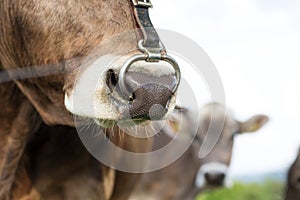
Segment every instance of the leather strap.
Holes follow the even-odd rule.
[[[134,7],[135,18],[143,33],[144,40],[143,42],[143,46],[147,49],[152,49],[157,48],[157,49],[161,48],[159,36],[154,28],[149,16],[149,8],[153,7],[152,6],[152,3],[148,0],[132,0]]]

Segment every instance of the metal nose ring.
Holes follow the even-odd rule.
[[[119,87],[121,91],[122,94],[130,96],[131,94],[127,89],[125,80],[127,72],[134,63],[139,61],[152,62],[156,62],[163,61],[169,63],[173,68],[175,73],[176,81],[175,85],[172,91],[173,95],[176,92],[179,86],[181,79],[181,74],[179,66],[176,60],[170,56],[166,54],[161,54],[161,52],[164,48],[165,47],[161,45],[161,49],[155,49],[155,51],[154,52],[152,48],[150,51],[142,45],[144,40],[140,40],[138,44],[139,50],[143,52],[143,54],[138,54],[134,55],[127,59],[121,68],[119,75]]]

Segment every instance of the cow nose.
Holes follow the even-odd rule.
[[[165,75],[157,76],[146,74],[139,72],[127,72],[125,79],[126,88],[127,92],[125,94],[121,94],[125,99],[129,98],[130,103],[129,107],[129,111],[130,117],[135,118],[158,120],[162,118],[166,113],[168,109],[168,103],[173,95],[172,91],[176,84],[176,78],[174,74],[169,74]]]
[[[171,72],[167,73],[162,73],[162,75],[158,75],[157,73],[146,73],[142,70],[134,71],[130,71],[126,72],[124,79],[126,90],[120,88],[119,83],[118,77],[118,73],[112,70],[108,70],[106,78],[106,82],[111,91],[115,91],[125,102],[128,102],[126,108],[128,114],[130,118],[139,119],[146,119],[157,120],[161,119],[165,115],[168,110],[168,103],[172,97],[174,93],[174,89],[176,86],[176,78],[175,74]]]
[[[207,182],[208,183],[212,185],[215,185],[220,186],[224,184],[225,177],[225,173],[221,172],[209,172],[205,173],[205,178]]]

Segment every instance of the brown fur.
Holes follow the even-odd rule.
[[[64,94],[63,87],[71,88],[75,79],[73,71],[80,65],[81,57],[87,56],[96,47],[103,41],[118,33],[130,30],[134,28],[134,22],[129,1],[113,0],[103,0],[99,1],[93,0],[88,1],[84,0],[73,1],[67,0],[53,1],[39,0],[17,1],[4,0],[0,6],[1,19],[0,26],[0,59],[5,69],[11,69],[23,67],[39,67],[39,69],[62,72],[58,75],[49,76],[17,82],[18,88],[27,96],[38,111],[43,119],[48,124],[53,124],[72,125],[73,121],[63,104]],[[110,51],[116,51],[112,46]],[[129,48],[125,44],[122,48]],[[71,62],[74,58],[77,62]]]
[[[1,139],[0,148],[0,199],[11,199],[10,190],[16,191],[16,196],[23,194],[31,190],[31,181],[27,177],[24,171],[24,166],[22,163],[18,165],[27,141],[29,138],[31,133],[35,131],[39,124],[39,117],[35,110],[30,103],[19,91],[14,84],[11,83],[7,84],[0,85],[0,91],[1,95],[0,104],[2,108],[0,115],[1,119],[0,124],[0,135]],[[26,183],[26,186],[19,187],[18,183],[22,177]]]
[[[50,199],[58,200],[67,199],[126,199],[138,179],[138,175],[117,172],[102,165],[91,157],[78,139],[71,115],[64,106],[64,93],[73,87],[77,68],[88,54],[103,41],[118,33],[130,30],[136,27],[129,0],[60,0],[56,1],[38,0],[1,0],[0,5],[0,64],[12,76],[11,70],[30,67],[35,67],[28,72],[41,77],[22,80],[16,80],[12,83],[0,84],[0,176],[0,200],[17,199],[27,200]],[[117,138],[119,146],[130,149],[133,145],[137,150],[146,149],[150,141],[141,142],[131,138],[124,137],[124,141]],[[110,51],[116,51],[121,48],[125,49],[136,44],[137,38],[133,36],[134,41],[121,41],[118,47],[111,47]],[[44,71],[56,74],[49,76],[42,76]],[[44,123],[40,126],[41,118]],[[47,125],[61,125],[52,127]]]

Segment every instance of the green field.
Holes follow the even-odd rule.
[[[260,184],[256,184],[252,183],[251,184],[239,183],[235,183],[231,188],[227,188],[209,191],[207,191],[203,193],[197,197],[197,200],[283,200],[284,188],[284,184],[279,182],[270,181],[266,181],[266,182]]]

